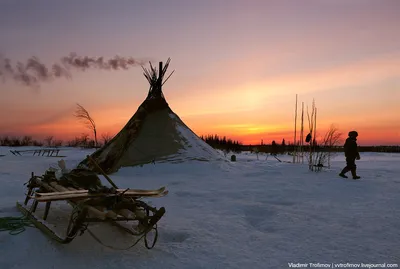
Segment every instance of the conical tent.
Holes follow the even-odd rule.
[[[170,59],[168,60],[163,68],[161,61],[158,70],[150,64],[150,69],[143,68],[145,76],[150,84],[149,92],[147,97],[132,117],[120,132],[111,140],[101,148],[94,152],[91,156],[106,173],[111,173],[116,171],[122,167],[139,165],[154,162],[181,162],[189,160],[196,160],[205,161],[221,159],[221,155],[191,131],[181,119],[171,110],[162,93],[162,86],[170,76],[164,81],[165,74],[169,65]],[[86,159],[79,164],[79,167],[85,166],[91,168],[91,163]]]

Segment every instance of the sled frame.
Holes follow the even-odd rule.
[[[64,236],[59,235],[51,225],[46,220],[50,212],[51,206],[51,201],[39,201],[35,197],[35,193],[48,193],[52,196],[54,192],[58,193],[62,193],[66,188],[60,185],[54,180],[50,181],[44,176],[35,176],[32,172],[30,180],[26,183],[28,189],[24,203],[17,202],[17,208],[28,218],[32,221],[34,225],[51,238],[62,244],[70,243],[76,236],[81,235],[86,231],[89,224],[96,222],[105,222],[113,225],[134,236],[144,239],[146,248],[150,249],[153,248],[156,242],[158,233],[157,228],[157,223],[165,213],[164,206],[158,209],[150,206],[140,199],[141,195],[133,196],[126,196],[124,193],[115,195],[109,194],[99,195],[94,197],[69,199],[65,201],[72,206],[72,211],[70,215],[68,226]],[[156,234],[152,243],[147,242],[146,234],[155,229]],[[41,218],[36,212],[38,205],[45,203],[44,215]],[[122,220],[125,224],[130,224],[134,223],[138,229],[135,231],[121,224]],[[166,195],[167,191],[160,192],[152,197],[160,197]],[[67,190],[73,191],[71,187]]]

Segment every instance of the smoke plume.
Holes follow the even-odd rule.
[[[17,62],[15,66],[13,65],[11,60],[0,55],[0,77],[4,83],[8,78],[27,87],[40,87],[40,83],[51,81],[58,78],[62,78],[71,79],[71,70],[84,71],[91,69],[108,70],[126,70],[132,67],[144,65],[144,61],[135,59],[131,57],[124,57],[116,56],[110,59],[105,59],[102,57],[97,57],[79,56],[75,53],[72,53],[68,56],[61,58],[60,63],[56,63],[49,67],[44,64],[36,57],[29,58],[25,63]]]
[[[84,56],[84,57],[76,55],[75,53],[71,53],[68,57],[64,57],[60,60],[65,66],[79,69],[84,71],[88,69],[94,68],[106,70],[120,70],[118,69],[126,70],[134,66],[140,66],[144,64],[144,61],[138,60],[131,57],[124,57],[116,56],[113,58],[106,60],[102,57],[90,57]]]

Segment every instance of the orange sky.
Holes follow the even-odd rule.
[[[218,1],[200,1],[192,4],[177,0],[162,4],[125,2],[115,5],[108,3],[70,1],[65,3],[34,4],[28,0],[16,2],[0,2],[0,16],[5,20],[0,26],[2,37],[0,45],[0,56],[9,58],[15,63],[35,55],[50,65],[71,52],[81,55],[111,57],[119,55],[153,60],[154,64],[172,57],[170,69],[176,71],[164,87],[164,93],[170,106],[197,135],[216,134],[238,140],[244,144],[269,143],[274,140],[280,143],[283,138],[289,143],[293,141],[295,97],[298,93],[299,113],[302,102],[310,108],[314,98],[318,109],[317,132],[321,138],[332,123],[344,134],[353,129],[359,131],[359,145],[383,144],[388,145],[400,145],[400,37],[398,33],[400,1],[310,1],[298,5],[290,1],[230,1],[228,6]],[[73,117],[76,102],[82,104],[96,121],[99,134],[116,134],[136,111],[147,95],[148,85],[139,66],[125,71],[89,70],[85,72],[72,71],[72,80],[60,79],[44,83],[36,91],[6,77],[0,78],[0,135],[31,135],[38,139],[52,134],[57,139],[67,140],[91,132]],[[305,118],[305,136],[308,131],[308,123]]]

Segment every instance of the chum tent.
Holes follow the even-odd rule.
[[[192,160],[207,161],[224,159],[220,154],[195,134],[171,109],[166,101],[162,91],[162,86],[172,74],[172,73],[164,80],[170,60],[169,58],[165,65],[160,61],[158,70],[150,64],[150,69],[143,68],[145,76],[150,84],[150,88],[147,97],[121,131],[106,144],[91,155],[91,156],[106,173],[112,173],[123,167],[139,165],[155,162],[183,162]],[[91,163],[85,158],[77,167],[91,167]]]

